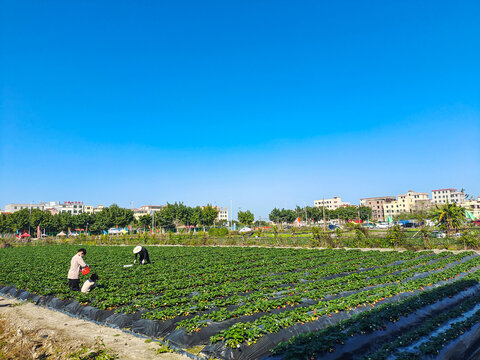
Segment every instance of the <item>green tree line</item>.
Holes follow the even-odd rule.
[[[213,226],[218,215],[218,209],[210,205],[203,207],[198,206],[196,207],[189,207],[180,202],[181,203],[168,204],[165,208],[150,215],[151,214],[144,215],[139,218],[139,225],[144,228],[149,229],[153,226],[168,229],[178,228],[180,226],[191,226],[195,227],[202,226]]]
[[[152,215],[145,215],[140,217],[138,221],[135,220],[133,210],[122,208],[115,204],[105,208],[100,212],[91,214],[85,213],[73,215],[69,212],[55,214],[37,209],[25,209],[9,214],[0,214],[0,233],[20,233],[31,230],[33,236],[38,226],[41,230],[51,234],[70,230],[80,229],[94,233],[100,233],[113,227],[125,227],[131,225],[135,225],[147,229],[151,229],[152,225],[169,229],[184,225],[201,226],[212,226],[218,214],[218,210],[210,205],[203,207],[190,207],[181,203],[169,204],[161,210],[156,212]]]
[[[294,209],[281,209],[275,208],[270,212],[269,217],[270,221],[277,223],[293,223],[298,218],[304,221],[313,222],[323,221],[323,208],[319,207],[302,207],[298,206]],[[353,206],[347,206],[332,210],[325,208],[325,218],[327,221],[337,219],[345,221],[351,220],[355,220],[359,218],[364,221],[372,219],[372,212],[371,208],[364,206],[357,207]]]

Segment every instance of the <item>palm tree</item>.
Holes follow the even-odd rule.
[[[440,228],[444,229],[449,233],[460,228],[463,223],[465,219],[465,209],[459,206],[455,203],[448,203],[448,200],[447,203],[439,207],[437,204],[435,211],[433,209],[432,218],[435,222],[436,221]]]

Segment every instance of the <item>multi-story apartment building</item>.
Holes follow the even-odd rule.
[[[457,189],[451,188],[446,189],[442,189],[432,190],[432,202],[436,204],[441,204],[452,203],[463,204],[466,200],[466,194],[462,191],[457,191]]]
[[[19,203],[11,204],[7,204],[5,207],[5,212],[10,213],[16,212],[21,210],[24,209],[31,209],[31,210],[35,209],[44,210],[46,204],[42,202],[43,203],[36,204],[30,203],[32,204],[23,204]]]
[[[102,212],[104,208],[104,205],[100,204],[97,207],[93,208],[93,213],[96,213],[94,214]]]
[[[423,206],[427,206],[429,203],[429,193],[418,193],[410,190],[405,194],[401,194],[397,196],[397,200],[387,203],[383,205],[384,209],[384,214],[385,218],[395,216],[401,213],[407,213],[419,210],[419,207]]]
[[[464,207],[467,210],[478,220],[480,219],[480,195],[475,201],[474,199],[468,200],[460,204],[460,206]]]
[[[435,204],[430,200],[432,199],[424,199],[422,200],[418,200],[413,203],[410,208],[410,212],[422,212],[427,210],[435,206]]]
[[[53,215],[60,213],[61,206],[60,202],[55,201],[51,201],[46,204],[44,210],[47,211],[48,211]]]
[[[62,203],[55,201],[51,201],[47,203],[42,202],[38,204],[10,204],[6,205],[6,212],[15,212],[24,209],[38,209],[44,211],[49,211],[53,215],[60,213],[70,213],[73,215],[78,215],[84,213],[84,212],[93,213],[93,206],[86,206],[83,202],[79,201],[66,201]]]
[[[218,211],[218,213],[217,217],[215,221],[227,221],[229,220],[228,215],[228,208],[226,207],[216,207]]]
[[[396,197],[392,196],[385,196],[381,197],[364,198],[360,199],[360,206],[364,206],[372,208],[372,220],[377,221],[385,221],[384,209],[384,205],[396,201]]]
[[[326,209],[333,210],[343,206],[348,206],[351,204],[347,202],[342,202],[341,197],[337,196],[332,198],[327,199],[317,200],[314,201],[314,206],[317,207],[325,207]]]
[[[95,213],[94,212],[94,206],[90,205],[84,205],[84,213],[91,214]]]
[[[66,201],[61,204],[56,205],[56,207],[59,213],[69,213],[73,215],[78,215],[83,213],[84,211],[84,203],[80,201]]]
[[[134,216],[137,220],[142,216],[146,215],[150,215],[156,212],[160,211],[166,207],[166,205],[147,205],[137,208],[139,209],[134,209]]]

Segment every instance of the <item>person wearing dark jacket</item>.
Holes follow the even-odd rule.
[[[136,246],[133,250],[134,255],[135,253],[135,258],[134,263],[136,263],[137,259],[137,255],[139,255],[139,263],[143,265],[145,264],[149,264],[151,263],[147,249],[141,246]]]

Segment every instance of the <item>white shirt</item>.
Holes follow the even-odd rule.
[[[86,293],[87,293],[95,286],[95,282],[89,279],[87,280],[86,280],[82,286],[81,291],[81,292]]]
[[[87,265],[86,264],[82,257],[78,253],[72,257],[71,262],[71,266],[68,273],[68,279],[79,279],[79,275],[81,267],[85,267]]]

